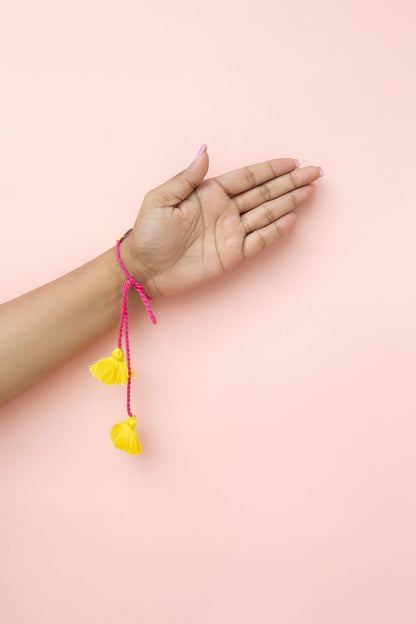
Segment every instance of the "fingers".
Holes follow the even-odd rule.
[[[247,235],[244,240],[243,251],[243,257],[248,258],[256,255],[264,249],[270,246],[278,240],[286,232],[293,226],[296,221],[296,215],[292,212],[290,212],[265,227],[259,229]]]
[[[256,209],[263,203],[270,201],[292,191],[297,188],[307,185],[320,178],[320,171],[318,167],[314,166],[305,166],[307,167],[297,168],[260,186],[253,188],[242,194],[233,198],[237,205],[240,214]]]
[[[246,166],[220,175],[213,178],[223,189],[230,197],[241,193],[281,175],[285,174],[296,168],[295,160],[291,158],[280,158]]]
[[[244,229],[247,234],[264,227],[277,220],[284,215],[296,209],[300,204],[308,199],[314,194],[315,187],[312,183],[287,193],[276,199],[262,204],[254,209],[247,212],[242,215],[241,219]]]
[[[241,222],[246,233],[244,240],[242,253],[244,258],[248,258],[257,254],[274,243],[288,230],[296,223],[296,216],[293,211],[298,206],[312,196],[315,190],[313,181],[321,177],[320,168],[312,166],[297,168],[261,185],[248,190],[239,196],[232,198],[236,202],[241,216]]]

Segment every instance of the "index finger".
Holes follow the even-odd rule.
[[[222,174],[213,178],[223,189],[230,197],[246,191],[252,188],[289,172],[296,168],[297,164],[293,158],[277,158],[274,159],[242,167]]]

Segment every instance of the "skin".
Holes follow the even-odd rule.
[[[181,293],[221,274],[273,244],[293,226],[296,220],[294,209],[312,196],[315,190],[313,182],[321,177],[317,166],[297,167],[293,158],[279,158],[236,169],[212,178],[204,179],[209,167],[209,155],[205,151],[185,169],[146,194],[131,233],[120,244],[120,256],[129,274],[142,284],[147,295],[153,298]],[[111,328],[118,325],[125,275],[118,263],[114,247],[74,270],[0,306],[0,405],[4,405],[36,384],[98,340]],[[129,313],[139,307],[147,314],[139,296],[131,287],[127,298]]]

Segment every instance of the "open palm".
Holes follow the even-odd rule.
[[[212,178],[204,179],[208,169],[209,159],[206,151],[186,169],[146,194],[131,233],[121,244],[120,249],[126,251],[126,265],[131,275],[144,285],[146,292],[150,297],[175,294],[196,286],[230,269],[246,258],[252,257],[279,239],[297,219],[293,209],[312,195],[315,188],[312,182],[320,177],[319,167],[313,166],[298,168],[292,158],[275,159],[243,167]]]

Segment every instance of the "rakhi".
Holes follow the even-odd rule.
[[[128,332],[128,316],[127,295],[130,285],[138,292],[148,312],[153,323],[157,323],[149,302],[152,298],[147,296],[142,285],[130,276],[120,257],[119,247],[121,242],[131,233],[133,228],[130,228],[124,235],[117,240],[115,249],[118,261],[127,278],[123,286],[123,295],[122,299],[118,341],[118,347],[113,350],[111,356],[97,361],[92,365],[88,367],[93,376],[107,385],[127,385],[127,408],[128,418],[115,424],[110,431],[110,436],[115,447],[126,452],[131,455],[137,455],[143,450],[136,430],[137,420],[135,415],[131,412],[130,405],[131,379],[135,373],[130,364],[130,354]],[[125,324],[125,340],[127,359],[126,363],[122,347],[122,332]]]

